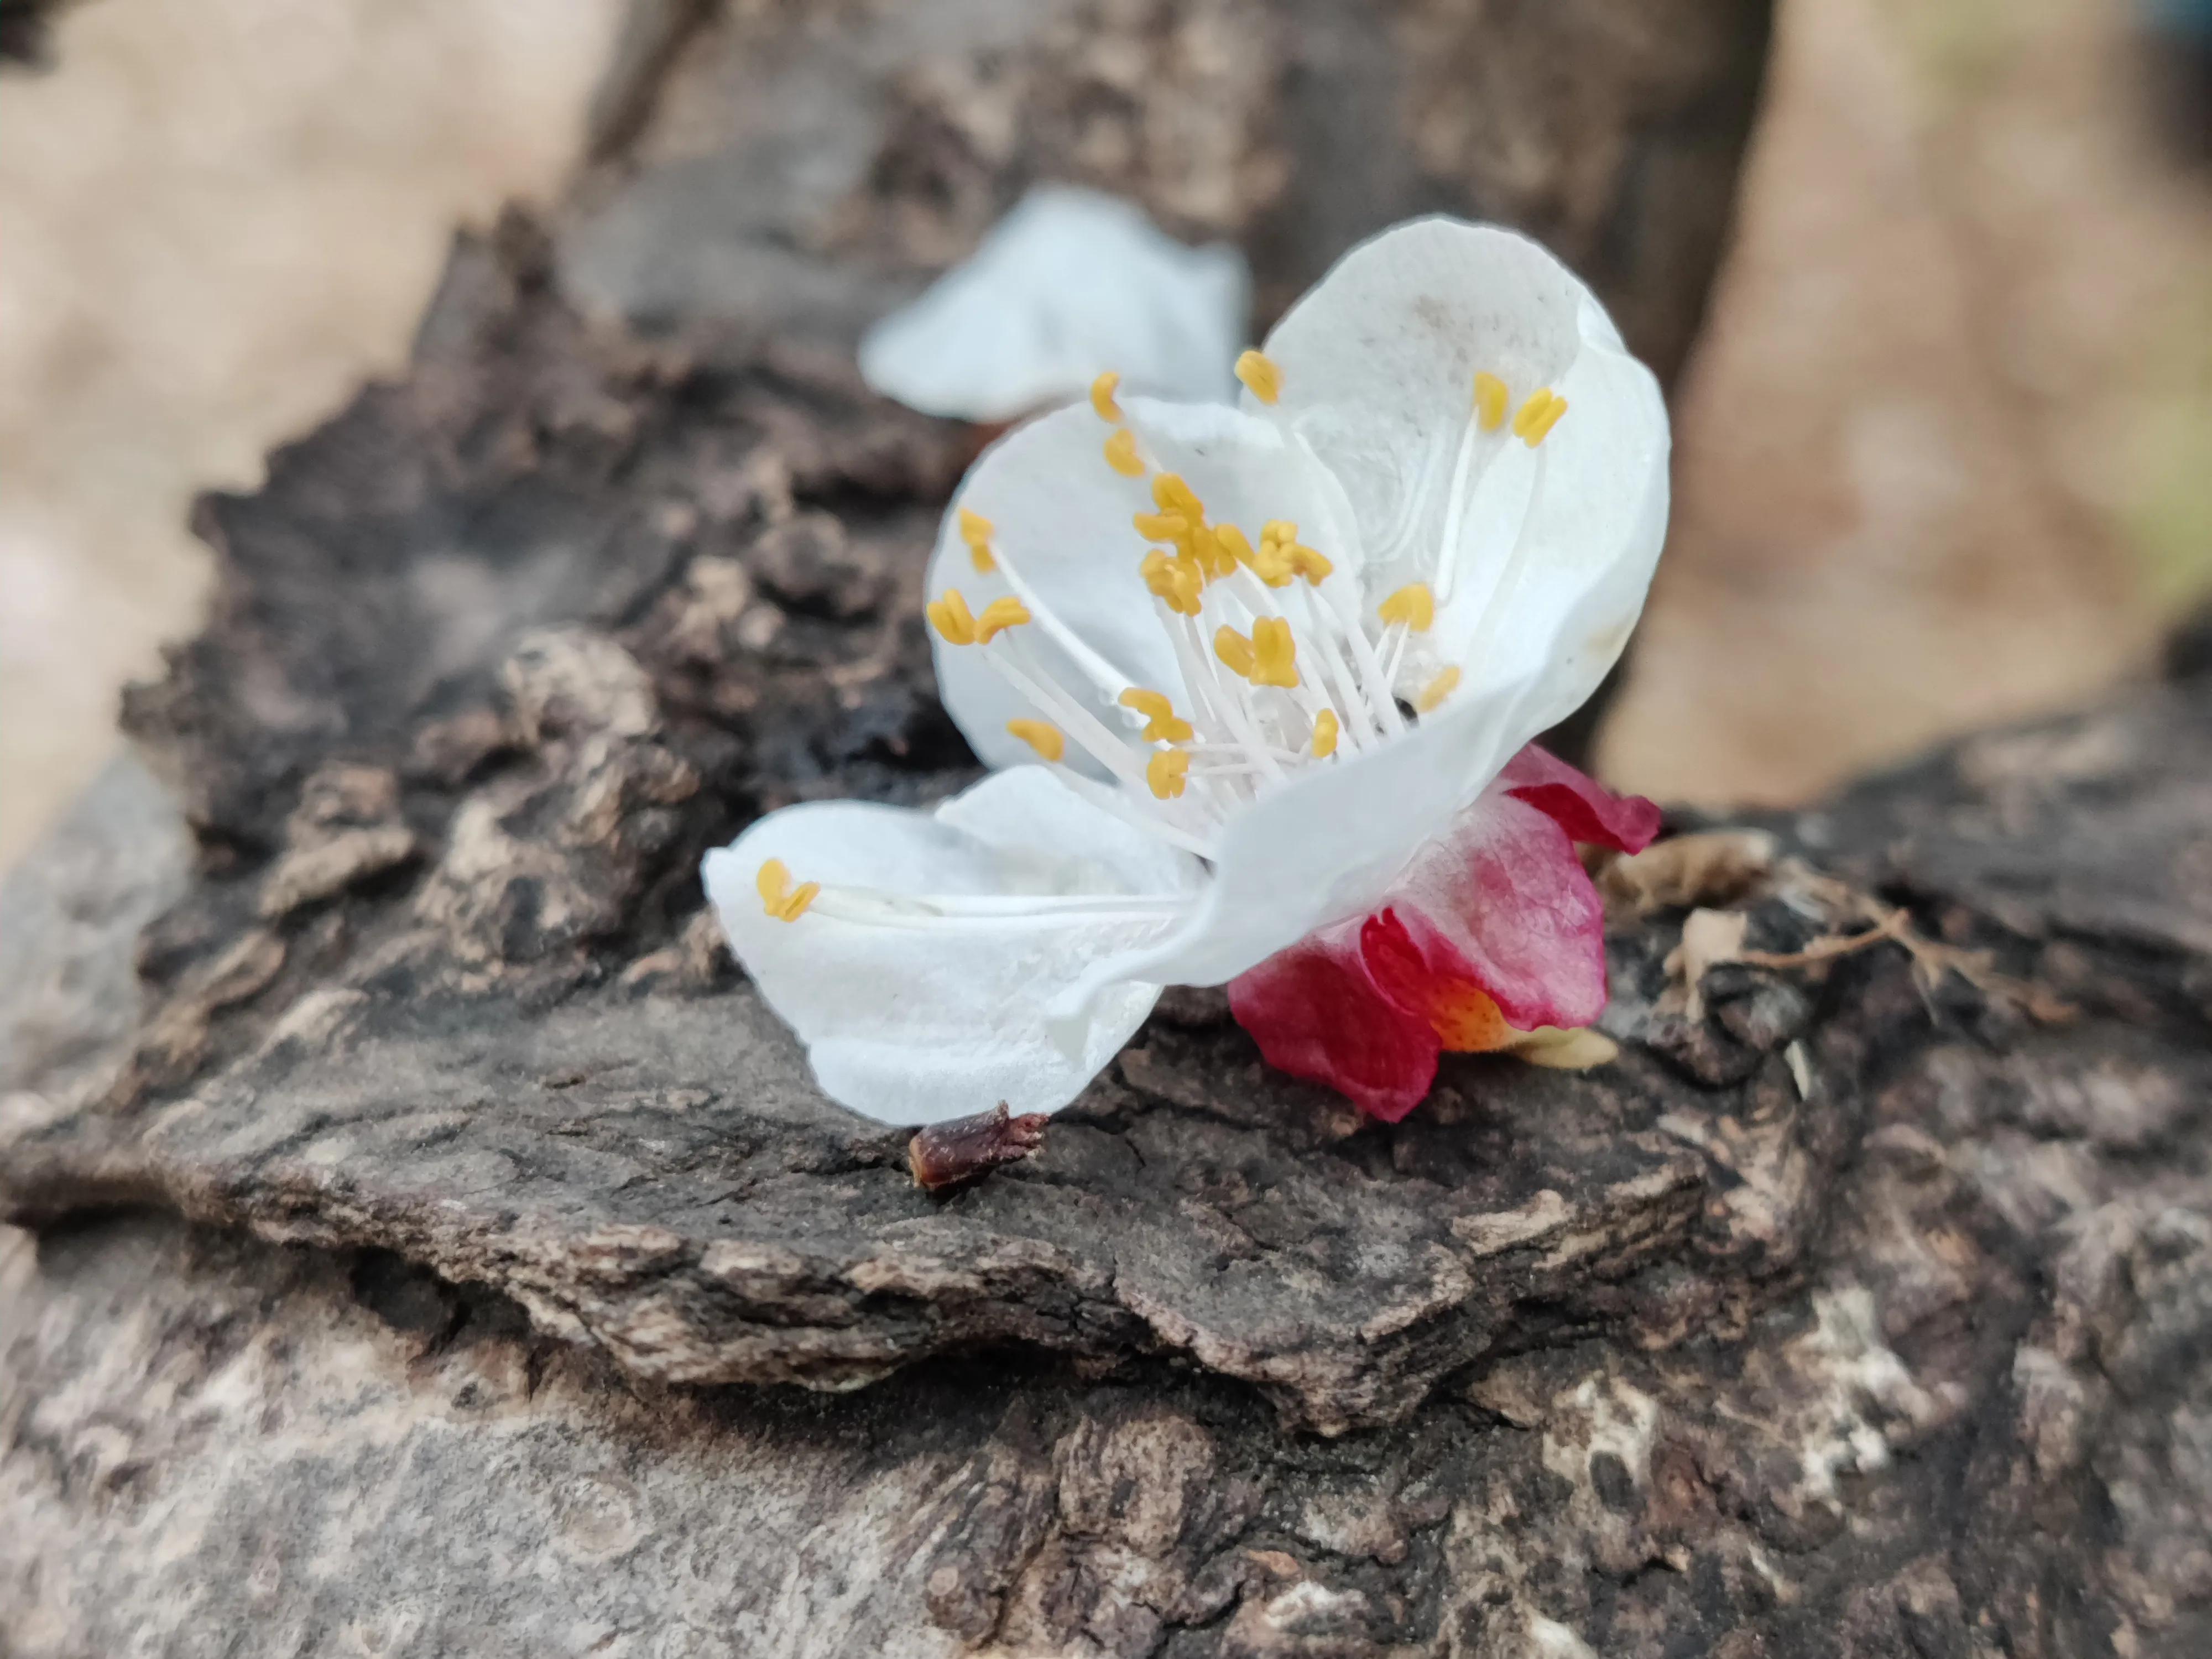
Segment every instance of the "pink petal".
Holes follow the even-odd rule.
[[[1607,994],[1602,906],[1564,827],[1540,808],[1494,786],[1458,818],[1451,830],[1416,854],[1384,904],[1431,979],[1470,982],[1493,999],[1507,1021],[1519,1030],[1586,1025],[1602,1012]]]
[[[1574,768],[1532,744],[1521,750],[1505,767],[1499,781],[1506,792],[1550,816],[1575,842],[1595,844],[1625,853],[1638,853],[1656,838],[1662,824],[1662,809],[1644,797],[1616,795]]]
[[[1255,1039],[1267,1064],[1289,1074],[1334,1089],[1369,1115],[1391,1123],[1401,1120],[1425,1097],[1434,1076],[1441,1045],[1426,1019],[1399,1007],[1376,988],[1363,963],[1359,944],[1362,922],[1354,921],[1318,933],[1231,981],[1228,988],[1232,1014]]]

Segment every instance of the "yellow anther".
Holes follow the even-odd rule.
[[[1521,438],[1533,449],[1565,410],[1565,403],[1547,388],[1540,388],[1526,400],[1514,417],[1512,429],[1515,435]]]
[[[1200,609],[1204,574],[1195,558],[1187,554],[1170,556],[1157,548],[1143,559],[1139,568],[1149,590],[1178,614],[1196,616]]]
[[[1133,478],[1143,476],[1146,470],[1145,464],[1138,453],[1136,441],[1133,432],[1125,428],[1116,430],[1106,441],[1103,447],[1104,459],[1113,470],[1122,476]]]
[[[1170,472],[1162,472],[1152,479],[1152,491],[1155,501],[1161,512],[1179,514],[1194,525],[1204,522],[1205,512],[1203,502],[1180,476]]]
[[[970,554],[972,566],[980,574],[989,574],[996,569],[996,562],[989,543],[994,528],[991,520],[963,507],[958,513],[958,524],[960,533]]]
[[[1146,765],[1146,775],[1147,783],[1156,798],[1168,799],[1182,796],[1185,792],[1190,758],[1188,752],[1179,750],[1164,750],[1155,753]]]
[[[1234,574],[1238,562],[1234,550],[1223,538],[1221,531],[1234,531],[1234,526],[1211,527],[1201,526],[1193,530],[1190,549],[1208,576],[1216,580]]]
[[[1417,582],[1400,588],[1382,601],[1377,609],[1378,618],[1386,624],[1403,624],[1413,633],[1425,633],[1434,624],[1435,602],[1432,591],[1427,583]]]
[[[1279,366],[1258,350],[1248,349],[1240,355],[1235,364],[1235,375],[1261,403],[1271,405],[1277,402],[1280,395],[1283,376]]]
[[[1185,546],[1190,541],[1193,527],[1191,522],[1179,513],[1139,514],[1133,515],[1133,524],[1139,533],[1147,540]]]
[[[820,891],[820,883],[812,881],[793,889],[787,866],[781,860],[770,859],[763,862],[757,874],[756,886],[768,916],[787,922],[795,921],[808,908]]]
[[[975,641],[975,619],[958,590],[948,588],[939,599],[925,605],[927,618],[947,643],[962,647]]]
[[[1100,374],[1092,382],[1089,394],[1091,404],[1101,419],[1110,423],[1119,423],[1124,416],[1115,396],[1121,378],[1118,373],[1109,371]]]
[[[757,890],[769,915],[776,915],[792,888],[788,866],[781,860],[769,859],[758,866],[756,881]]]
[[[1252,565],[1255,556],[1254,550],[1240,528],[1233,524],[1225,523],[1212,527],[1212,533],[1217,546],[1228,561],[1228,565],[1218,574],[1232,574],[1235,564]]]
[[[1422,714],[1432,712],[1443,703],[1458,686],[1462,678],[1462,669],[1455,665],[1446,667],[1431,679],[1420,691],[1415,700],[1416,709]]]
[[[1340,727],[1339,719],[1333,709],[1324,709],[1315,719],[1312,730],[1311,752],[1316,758],[1328,758],[1334,752],[1340,738]]]
[[[1218,628],[1214,637],[1214,647],[1218,658],[1235,673],[1249,680],[1253,678],[1257,664],[1256,653],[1252,641],[1225,623]]]
[[[1195,733],[1189,722],[1176,715],[1170,699],[1162,693],[1133,686],[1121,693],[1119,703],[1148,717],[1142,735],[1147,741],[1176,743],[1189,740]]]
[[[987,644],[1000,633],[1032,621],[1031,614],[1019,599],[1008,596],[993,600],[975,620],[975,642],[980,645]]]
[[[1290,547],[1285,553],[1287,569],[1292,574],[1304,577],[1312,585],[1317,585],[1333,573],[1333,563],[1314,549],[1301,544]]]
[[[1530,425],[1548,409],[1552,396],[1549,388],[1540,388],[1530,395],[1520,406],[1513,419],[1512,430],[1515,436],[1525,438]]]
[[[1026,744],[1047,763],[1058,763],[1063,758],[1066,747],[1065,735],[1058,727],[1048,722],[1030,719],[1015,719],[1006,723],[1006,731]]]
[[[1567,401],[1555,394],[1541,416],[1533,422],[1524,436],[1524,441],[1532,449],[1542,443],[1548,434],[1567,411]]]
[[[1288,585],[1293,575],[1292,551],[1297,543],[1297,525],[1290,520],[1269,520],[1263,524],[1259,548],[1245,561],[1267,586],[1278,588]]]
[[[1255,620],[1251,639],[1256,663],[1250,678],[1255,684],[1292,688],[1299,683],[1295,663],[1295,642],[1289,622],[1280,617],[1261,617]]]
[[[1478,372],[1474,380],[1474,401],[1480,429],[1485,432],[1495,432],[1504,422],[1510,402],[1510,390],[1501,379],[1486,372]]]
[[[1183,614],[1193,617],[1200,614],[1205,582],[1204,572],[1194,558],[1182,554],[1174,561],[1174,578],[1176,586],[1176,608]]]

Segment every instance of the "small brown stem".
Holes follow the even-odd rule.
[[[988,1112],[927,1126],[915,1133],[909,1143],[908,1164],[916,1183],[933,1194],[946,1191],[973,1181],[996,1166],[1028,1158],[1041,1147],[1048,1117],[1042,1113],[1012,1116],[1003,1101]]]

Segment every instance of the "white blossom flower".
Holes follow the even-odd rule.
[[[883,1121],[918,1124],[987,1109],[1053,1110],[1073,1098],[1136,1030],[1164,984],[1230,984],[1232,1006],[1273,1064],[1338,1087],[1377,1116],[1401,1117],[1425,1093],[1440,1049],[1503,1048],[1540,1029],[1588,1025],[1605,1000],[1601,912],[1571,842],[1639,847],[1656,831],[1656,808],[1610,796],[1528,742],[1581,704],[1616,659],[1639,612],[1668,515],[1668,426],[1660,392],[1587,289],[1538,245],[1504,230],[1436,217],[1401,226],[1352,250],[1237,367],[1241,408],[1125,398],[1108,374],[1082,402],[1013,430],[980,459],[953,501],[927,575],[937,667],[945,706],[994,775],[930,813],[839,801],[771,812],[706,861],[705,880],[738,958],[771,1007],[796,1030],[828,1095]]]
[[[945,274],[915,301],[878,323],[860,342],[859,365],[873,390],[923,412],[991,424],[1080,397],[1099,373],[1115,368],[1133,392],[1184,399],[1218,399],[1235,395],[1229,364],[1246,338],[1250,278],[1242,253],[1224,245],[1191,248],[1164,234],[1135,204],[1097,191],[1063,185],[1035,189],[990,232],[969,259]]]

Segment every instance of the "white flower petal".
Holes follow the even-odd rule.
[[[806,804],[768,815],[704,861],[703,878],[737,956],[771,1008],[799,1035],[823,1091],[844,1105],[887,1122],[918,1125],[984,1111],[1003,1098],[1014,1111],[1055,1110],[1081,1091],[1146,1018],[1158,989],[1119,971],[1175,929],[1203,879],[1201,867],[1101,811],[1042,766],[998,773],[930,814],[855,801]],[[833,887],[863,887],[903,897],[1129,895],[1137,901],[1122,910],[1023,917],[969,916],[902,924],[842,916]],[[793,923],[767,916],[754,884],[759,867],[769,858],[782,859],[795,882],[822,881],[826,891]],[[1102,969],[1112,982],[1078,1007],[1049,1008],[1057,992]]]
[[[1664,404],[1655,380],[1640,362],[1611,349],[1585,349],[1554,388],[1569,404],[1568,412],[1533,454],[1516,441],[1514,460],[1535,471],[1535,486],[1516,545],[1496,539],[1469,565],[1451,601],[1441,605],[1428,645],[1439,660],[1462,664],[1471,684],[1540,675],[1543,690],[1528,711],[1530,738],[1582,706],[1618,658],[1639,617],[1663,544],[1669,508],[1668,432]]]
[[[1169,636],[1139,568],[1151,545],[1133,525],[1133,515],[1156,510],[1150,477],[1126,478],[1107,465],[1103,448],[1114,432],[1085,402],[1048,414],[1011,432],[985,452],[962,484],[945,518],[926,580],[930,598],[957,588],[975,611],[1022,585],[1037,620],[1019,630],[1020,644],[1115,733],[1130,728],[1115,698],[1127,684],[1163,692],[1188,712],[1190,699]],[[1256,544],[1263,521],[1278,518],[1297,522],[1303,538],[1337,564],[1332,583],[1356,583],[1361,561],[1349,505],[1334,476],[1296,435],[1224,404],[1179,404],[1131,397],[1121,400],[1128,427],[1152,470],[1178,472],[1203,501],[1211,521],[1235,523]],[[996,767],[1027,763],[1032,752],[1005,729],[1012,718],[1052,718],[1006,684],[975,647],[951,646],[932,631],[941,700],[981,759]],[[960,527],[963,509],[989,520],[999,572],[978,573]],[[1054,619],[1076,635],[1079,651],[1055,642]],[[1086,673],[1076,659],[1086,653],[1103,671]],[[1068,763],[1093,772],[1071,744]]]
[[[930,599],[957,588],[979,613],[990,600],[1012,592],[1006,572],[978,573],[960,531],[963,509],[989,520],[994,549],[1042,604],[1045,617],[1020,630],[1022,646],[1114,732],[1127,729],[1114,707],[1115,691],[1097,683],[1133,684],[1182,696],[1180,671],[1138,567],[1147,547],[1130,520],[1152,506],[1148,483],[1115,474],[1102,453],[1112,429],[1084,403],[1054,411],[1012,430],[987,449],[963,480],[946,514],[925,580]],[[1036,757],[1004,728],[1012,718],[1048,718],[991,668],[977,647],[950,646],[933,630],[931,636],[941,701],[980,758],[996,768],[1023,764]],[[1103,672],[1088,673],[1053,636],[1054,617],[1069,626]],[[1080,752],[1071,744],[1069,763],[1081,764]]]
[[[1224,244],[1192,249],[1163,234],[1134,204],[1091,191],[1058,186],[1036,189],[994,228],[969,260],[949,271],[915,302],[878,324],[860,343],[863,378],[877,391],[924,412],[981,422],[1001,422],[1083,394],[1098,373],[1117,370],[1128,389],[1176,398],[1226,399],[1234,390],[1229,368],[1245,337],[1250,280],[1242,254]]]
[[[1200,904],[1178,930],[1136,962],[1117,963],[1115,970],[1171,984],[1221,984],[1316,930],[1370,911],[1417,850],[1447,828],[1459,811],[1492,781],[1522,744],[1534,686],[1525,684],[1456,698],[1399,739],[1366,755],[1309,769],[1263,796],[1227,826]]]
[[[1389,230],[1351,252],[1276,327],[1265,349],[1283,372],[1281,398],[1267,413],[1303,434],[1343,481],[1359,520],[1376,589],[1417,579],[1438,581],[1437,623],[1411,655],[1404,687],[1449,664],[1467,675],[1461,696],[1492,684],[1519,684],[1540,667],[1546,684],[1528,703],[1528,737],[1581,704],[1617,657],[1638,616],[1663,538],[1668,505],[1668,420],[1656,381],[1627,353],[1604,309],[1576,277],[1540,246],[1511,232],[1435,217]],[[1489,435],[1471,429],[1476,374],[1498,375],[1516,406],[1542,386],[1567,399],[1565,416],[1533,452],[1506,428]],[[1448,529],[1459,549],[1447,581],[1439,575]]]
[[[1391,228],[1351,250],[1277,325],[1262,348],[1282,372],[1279,401],[1266,407],[1246,393],[1243,406],[1296,427],[1346,483],[1372,558],[1401,541],[1434,551],[1443,524],[1446,491],[1462,434],[1474,410],[1474,375],[1485,371],[1503,379],[1516,403],[1562,377],[1582,348],[1585,287],[1535,242],[1504,229],[1435,216]]]

